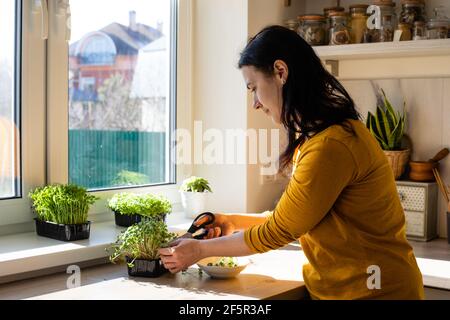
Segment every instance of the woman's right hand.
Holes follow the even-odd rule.
[[[233,234],[236,230],[235,224],[231,221],[230,216],[229,216],[222,214],[213,214],[215,215],[215,219],[214,223],[207,226],[205,228],[208,232],[204,239],[210,239],[217,238],[223,236],[227,236]]]

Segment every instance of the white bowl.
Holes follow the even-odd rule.
[[[219,261],[222,257],[212,257],[201,260],[197,264],[200,269],[213,278],[222,279],[226,279],[233,278],[240,274],[247,266],[250,262],[250,260],[246,258],[236,258],[238,266],[234,267],[208,266],[209,262],[213,264]]]

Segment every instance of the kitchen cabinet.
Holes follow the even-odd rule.
[[[404,181],[397,181],[397,188],[401,202],[405,212],[406,228],[406,234],[408,238],[412,240],[425,241],[431,240],[437,236],[437,196],[438,196],[436,183],[424,183]]]

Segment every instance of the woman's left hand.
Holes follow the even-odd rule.
[[[201,255],[200,242],[199,240],[187,239],[178,239],[170,244],[170,247],[166,248],[160,248],[159,251],[160,256],[165,268],[174,274],[186,269],[198,261],[202,259]]]

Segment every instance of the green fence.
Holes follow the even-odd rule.
[[[92,189],[114,187],[122,185],[151,184],[165,182],[166,133],[144,132],[102,131],[86,130],[69,130],[69,168],[70,182]]]

